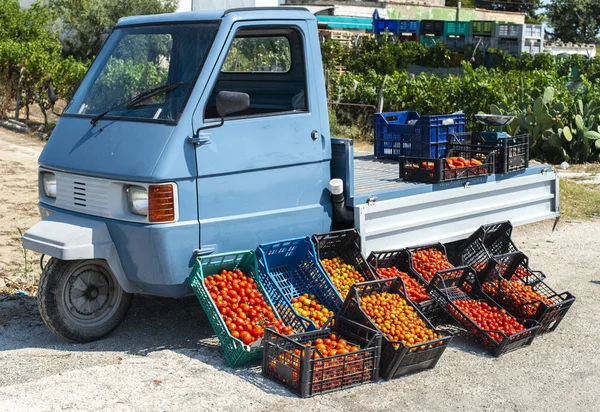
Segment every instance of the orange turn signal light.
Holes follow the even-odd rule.
[[[167,184],[165,185],[150,185],[148,188],[148,217],[150,222],[169,222],[175,220],[175,203],[173,189],[173,184]]]

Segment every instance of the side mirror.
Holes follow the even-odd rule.
[[[250,104],[249,100],[249,96],[247,93],[226,91],[221,91],[217,94],[216,101],[216,108],[219,116],[223,119],[230,114],[240,112],[248,109]]]
[[[243,111],[249,108],[250,102],[249,96],[247,93],[226,91],[220,91],[216,97],[216,106],[217,112],[221,118],[219,123],[215,124],[210,124],[197,129],[192,140],[198,139],[200,131],[220,127],[224,125],[225,117],[230,114]]]

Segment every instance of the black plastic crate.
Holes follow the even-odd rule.
[[[348,229],[346,230],[336,231],[320,234],[316,234],[312,236],[312,241],[314,245],[318,261],[324,272],[329,276],[325,268],[322,263],[322,259],[332,259],[336,257],[341,258],[345,264],[351,264],[364,277],[365,281],[374,280],[378,278],[375,273],[363,257],[361,251],[361,241],[359,232],[355,229]],[[336,289],[342,300],[346,297],[341,295],[340,292]]]
[[[379,366],[381,353],[382,337],[381,333],[351,320],[340,317],[336,317],[334,325],[330,328],[288,336],[284,336],[269,328],[265,329],[265,334],[262,341],[263,349],[263,359],[262,372],[264,376],[279,382],[286,386],[299,396],[304,398],[348,388],[370,382],[377,382],[379,375]],[[360,347],[358,351],[326,357],[316,348],[310,349],[304,345],[319,338],[327,338],[332,332],[349,342]]]
[[[444,32],[444,20],[421,20],[421,35],[428,35],[443,36]]]
[[[461,147],[449,150],[446,158],[441,159],[431,158],[411,157],[403,156],[399,157],[399,164],[400,178],[406,182],[438,183],[477,178],[484,178],[494,173],[495,169],[495,152],[484,150],[480,148],[471,148]],[[481,161],[481,165],[466,166],[453,168],[449,161],[450,157],[461,157],[467,160],[475,159]]]
[[[379,330],[360,306],[360,297],[383,292],[398,294],[406,300],[408,305],[412,307],[426,326],[443,337],[424,343],[406,346],[402,343],[389,340],[386,336],[382,334],[382,347],[380,365],[380,375],[385,379],[392,379],[406,374],[434,368],[453,337],[449,332],[436,329],[421,312],[416,305],[406,298],[404,284],[399,277],[391,280],[387,279],[367,282],[356,284],[348,295],[340,312],[341,316],[355,321],[372,329]]]
[[[399,250],[385,251],[376,251],[372,252],[367,259],[367,263],[373,268],[377,276],[381,279],[385,279],[378,274],[377,269],[394,267],[400,271],[406,273],[409,277],[415,279],[425,290],[426,284],[421,276],[411,267],[409,251],[404,248]],[[447,319],[447,313],[436,301],[430,299],[420,302],[413,302],[425,316],[429,320],[432,325],[437,326],[444,323]]]
[[[526,169],[529,165],[529,151],[530,147],[529,140],[529,135],[525,134],[504,138],[500,138],[495,141],[485,141],[478,132],[467,132],[454,134],[450,140],[448,149],[481,151],[487,153],[494,151],[494,169],[496,174],[502,174]]]
[[[419,278],[424,285],[426,286],[431,282],[425,278],[419,271],[415,266],[413,259],[413,255],[417,252],[423,250],[427,250],[431,249],[436,250],[442,253],[446,258],[446,260],[452,264],[449,260],[447,251],[445,246],[441,243],[432,244],[412,247],[406,249],[408,253],[409,257],[409,261],[410,267]]]
[[[460,245],[458,255],[462,265],[469,265],[478,271],[484,270],[490,258],[494,255],[510,253],[519,251],[512,239],[512,233],[513,225],[508,221],[495,223],[481,226]]]
[[[480,327],[460,309],[456,306],[455,301],[473,299],[486,302],[490,306],[500,307],[497,303],[478,289],[477,273],[469,267],[463,267],[438,272],[428,287],[429,294],[441,304],[453,318],[467,330],[470,334],[484,345],[490,354],[497,357],[501,355],[530,345],[538,334],[540,326],[535,320],[517,318],[517,321],[525,327],[524,331],[509,336],[503,332],[495,330],[485,330]],[[498,342],[490,335],[492,332],[503,337],[502,341]]]
[[[536,320],[540,325],[540,334],[555,331],[576,299],[570,292],[558,293],[551,288],[537,275],[541,272],[535,272],[529,269],[527,256],[520,252],[508,253],[510,254],[496,255],[490,260],[485,270],[479,274],[479,281],[482,292],[486,294],[515,317]],[[532,300],[525,295],[529,289],[539,294],[542,298]]]
[[[513,225],[508,221],[504,221],[481,226],[458,247],[458,257],[461,265],[469,265],[479,272],[485,269],[488,263],[489,259],[496,255],[500,255],[519,251],[512,239],[512,233]],[[530,277],[527,279],[532,285],[539,280],[545,280],[545,275],[539,271],[537,277]]]

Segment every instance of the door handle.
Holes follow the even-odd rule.
[[[313,130],[311,133],[311,137],[313,141],[316,141],[319,137],[319,132],[317,130]]]
[[[201,145],[210,143],[211,135],[210,133],[199,133],[199,134],[188,138],[188,141],[196,146],[200,146]]]

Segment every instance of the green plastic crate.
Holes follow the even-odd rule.
[[[211,255],[206,257],[198,257],[188,277],[188,281],[192,287],[218,338],[230,366],[237,367],[248,363],[261,361],[262,357],[262,346],[250,347],[243,345],[242,341],[232,336],[204,284],[204,278],[218,273],[223,269],[232,271],[239,268],[247,276],[253,279],[259,291],[273,310],[276,317],[280,318],[257,275],[257,261],[253,251],[241,251],[231,253]]]
[[[495,23],[494,21],[471,21],[471,36],[492,36],[494,31]]]
[[[456,21],[444,21],[444,37],[453,36],[459,36],[468,37],[470,32],[470,22]]]

